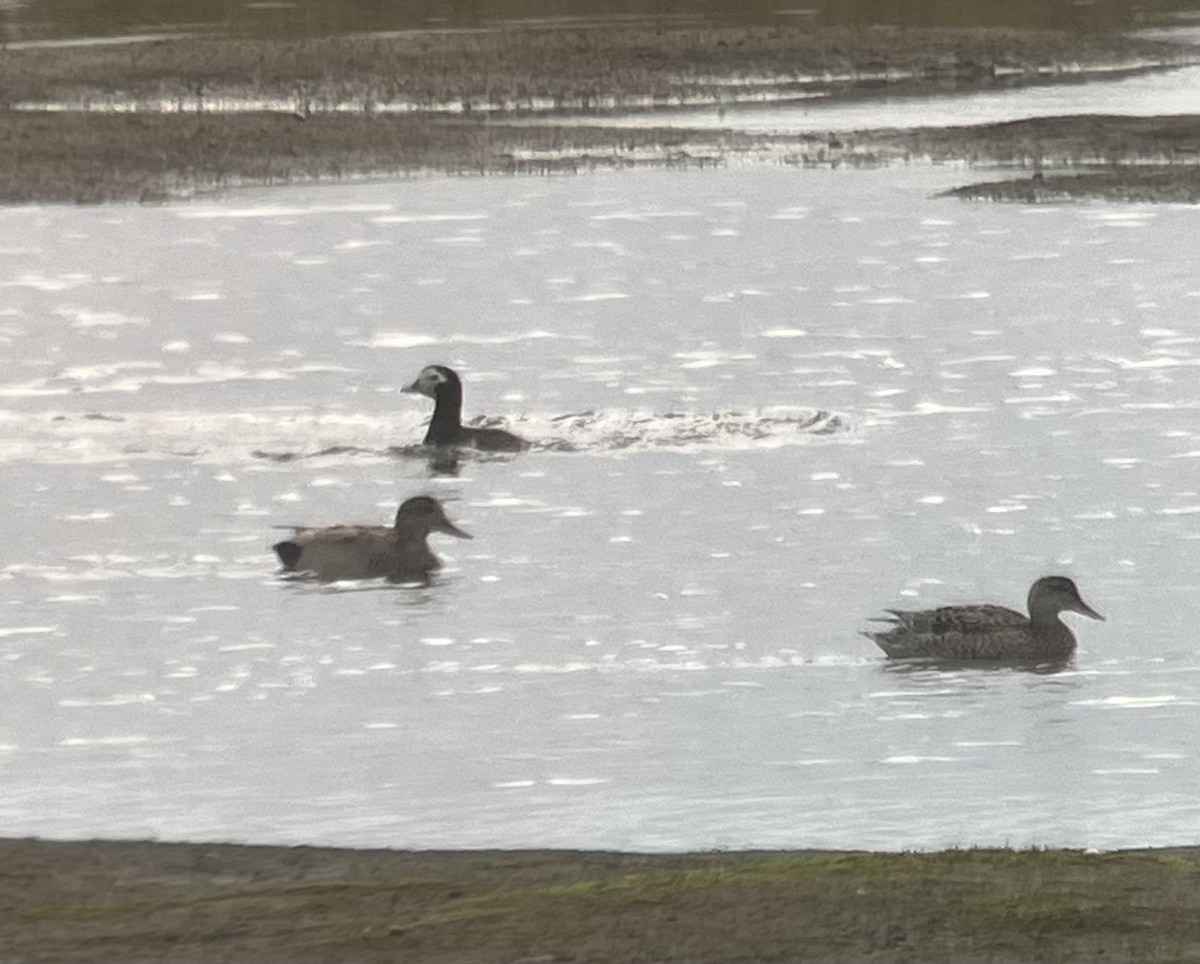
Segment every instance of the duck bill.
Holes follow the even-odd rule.
[[[441,524],[438,528],[440,532],[463,539],[471,540],[474,536],[459,528],[447,520],[443,520]]]
[[[408,393],[417,394],[421,393],[419,379],[399,389],[401,393]]]
[[[1074,611],[1078,613],[1098,621],[1106,621],[1105,617],[1096,611],[1081,599],[1077,599]]]

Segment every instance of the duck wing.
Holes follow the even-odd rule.
[[[926,635],[942,635],[953,633],[965,635],[986,634],[1015,630],[1027,630],[1030,624],[1029,619],[1023,614],[1006,607],[988,604],[938,607],[938,609],[918,611],[888,610],[899,630]]]
[[[1004,607],[992,605],[966,605],[919,611],[889,610],[891,629],[866,633],[890,658],[930,658],[948,661],[1001,660],[1021,659],[1034,650],[1036,642],[1030,630],[1030,621],[1023,614]]]
[[[500,452],[519,452],[530,448],[530,443],[516,435],[504,429],[491,427],[464,427],[461,431],[462,442],[483,451]]]
[[[395,546],[395,534],[392,528],[380,526],[341,525],[322,528],[296,529],[292,538],[275,544],[273,548],[287,571],[310,573],[320,581],[333,581],[382,577],[389,573]]]

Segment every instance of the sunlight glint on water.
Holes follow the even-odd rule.
[[[805,172],[766,169],[523,180],[441,180],[258,192],[174,207],[0,209],[0,447],[11,519],[0,567],[1,759],[9,791],[0,806],[8,833],[417,846],[585,846],[657,849],[722,846],[916,847],[984,843],[1132,846],[1193,839],[1199,786],[1200,652],[1195,638],[1198,303],[1195,208],[970,206],[932,196],[969,176],[957,171]],[[1082,648],[1072,669],[1050,675],[889,667],[859,631],[881,607],[987,600],[1019,607],[1033,577],[1067,572],[1109,622],[1075,625]],[[433,540],[447,568],[430,590],[280,584],[268,549],[278,524],[387,521],[404,495],[434,492],[475,541]],[[467,413],[500,417],[536,444],[522,457],[463,459],[456,475],[437,475],[406,447],[419,439],[429,405],[398,390],[433,359],[457,366],[467,379]]]

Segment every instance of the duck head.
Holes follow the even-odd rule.
[[[442,365],[432,364],[424,367],[414,381],[401,389],[402,392],[420,394],[436,400],[440,393],[457,390],[461,393],[461,382],[457,374],[454,370]]]
[[[1036,581],[1030,589],[1028,600],[1029,617],[1034,618],[1036,614],[1043,614],[1052,617],[1063,611],[1075,612],[1096,620],[1105,621],[1105,617],[1084,602],[1075,584],[1071,579],[1061,576],[1047,576]]]
[[[422,537],[431,532],[440,532],[463,539],[473,539],[472,535],[459,528],[449,520],[441,503],[431,496],[415,496],[404,501],[399,507],[395,521],[396,531],[418,531]]]

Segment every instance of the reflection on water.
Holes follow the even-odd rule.
[[[1123,31],[1160,23],[1195,12],[1196,0],[1145,0],[1133,6],[1124,0],[1094,0],[1085,4],[1063,0],[1011,0],[1003,4],[932,2],[817,0],[798,6],[781,5],[775,0],[751,0],[733,5],[721,0],[673,0],[668,4],[638,0],[511,0],[449,4],[432,0],[391,3],[380,0],[283,0],[213,3],[209,0],[116,0],[83,4],[69,0],[22,0],[0,7],[0,23],[11,40],[63,37],[105,36],[150,31],[215,31],[236,36],[277,37],[419,29],[474,28],[516,23],[615,23],[669,20],[764,25],[795,23],[829,26],[988,27],[993,26],[1080,31]]]
[[[730,129],[760,134],[817,131],[843,132],[885,128],[938,127],[1001,123],[1025,118],[1070,116],[1083,114],[1133,116],[1200,114],[1200,67],[1193,66],[1133,76],[1114,68],[1112,78],[1075,83],[1058,82],[1047,86],[917,97],[886,96],[849,104],[844,100],[826,103],[820,98],[787,98],[776,103],[708,104],[698,107],[603,115],[587,114],[554,117],[551,122],[595,126],[702,129]],[[1191,30],[1186,37],[1174,36],[1180,42],[1195,42],[1200,36]],[[1191,154],[1165,160],[1193,162]],[[539,119],[526,119],[527,124],[546,122]],[[1092,162],[1103,163],[1106,159],[1098,156]]]
[[[0,209],[0,446],[10,518],[0,562],[0,811],[8,834],[190,838],[401,846],[902,847],[987,843],[1122,846],[1178,842],[1194,835],[1200,695],[1196,594],[1198,271],[1195,207],[976,207],[934,196],[963,176],[953,168],[813,173],[764,168],[541,179],[442,180],[238,193],[225,201],[170,207]],[[1076,663],[1056,673],[889,666],[858,632],[879,609],[975,601],[1019,606],[1034,575],[1069,573],[1109,622],[1079,624]],[[439,496],[475,541],[435,540],[446,567],[431,589],[281,584],[269,549],[274,525],[386,519],[400,498],[425,491]],[[500,419],[540,445],[515,457],[465,458],[445,473],[413,451],[429,409],[398,388],[430,361],[453,364],[467,380],[466,414]]]

